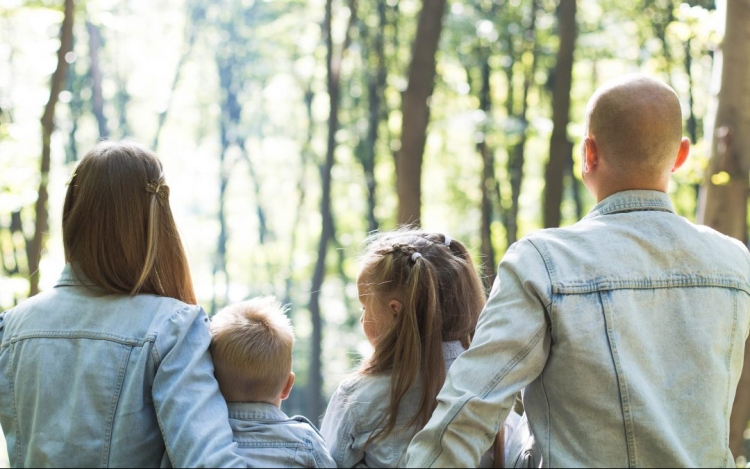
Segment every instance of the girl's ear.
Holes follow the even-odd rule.
[[[402,303],[400,301],[396,300],[391,300],[389,304],[390,309],[394,316],[398,315],[401,311],[403,307]]]

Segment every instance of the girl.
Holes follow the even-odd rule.
[[[226,405],[219,392],[208,350],[210,338],[207,315],[196,303],[188,262],[170,210],[169,193],[158,158],[148,150],[134,144],[104,142],[83,157],[68,187],[63,210],[63,240],[67,264],[55,287],[0,315],[0,425],[5,429],[11,467],[167,467],[246,467],[236,454]]]
[[[356,375],[342,383],[332,397],[322,424],[321,430],[339,467],[351,467],[363,465],[370,467],[400,467],[408,445],[415,433],[425,425],[436,406],[436,397],[444,382],[447,370],[453,362],[470,344],[478,319],[486,300],[481,283],[469,254],[463,244],[444,235],[413,231],[397,231],[373,236],[367,241],[362,270],[357,281],[363,312],[361,320],[367,338],[374,347],[374,354],[363,365]],[[488,453],[482,465],[492,464],[492,454]]]

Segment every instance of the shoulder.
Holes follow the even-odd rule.
[[[335,393],[341,401],[350,404],[362,404],[372,402],[378,402],[390,395],[389,394],[391,380],[389,374],[382,374],[368,375],[356,374],[344,380],[338,387]]]

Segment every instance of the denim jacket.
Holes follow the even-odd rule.
[[[404,427],[409,420],[413,418],[418,407],[421,396],[421,386],[415,386],[410,389],[400,403],[396,429],[384,439],[365,445],[374,432],[382,426],[380,422],[389,407],[391,378],[388,374],[369,376],[356,376],[344,381],[338,388],[332,397],[322,423],[321,431],[327,442],[332,455],[339,467],[401,467],[407,446],[418,429],[414,427]],[[464,349],[459,341],[443,343],[445,366],[449,368]],[[492,460],[489,452],[484,458],[481,467],[491,467]],[[510,436],[510,428],[508,428],[506,438]]]
[[[750,256],[744,244],[675,215],[667,194],[653,191],[625,191],[604,199],[581,221],[571,227],[538,231],[510,247],[500,265],[498,276],[470,349],[457,359],[438,398],[438,407],[429,423],[414,439],[407,453],[408,467],[464,467],[476,464],[511,407],[515,392],[525,387],[523,398],[534,449],[508,461],[512,464],[573,467],[592,466],[734,467],[729,447],[729,417],[742,367],[745,343],[750,325]],[[542,461],[528,461],[536,451]]]
[[[227,409],[213,374],[213,366],[208,350],[210,339],[207,316],[200,307],[187,305],[174,299],[147,295],[128,296],[107,294],[79,276],[74,276],[68,264],[54,289],[30,299],[0,316],[0,424],[5,433],[11,466],[143,467],[174,466],[245,467],[232,438]]]
[[[240,453],[245,459],[249,467],[278,468],[335,468],[336,464],[329,453],[322,436],[310,421],[300,416],[290,418],[275,405],[264,403],[229,403],[229,421],[234,433],[234,441],[238,444]]]

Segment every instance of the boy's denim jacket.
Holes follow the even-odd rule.
[[[400,403],[396,429],[384,439],[365,445],[374,432],[383,426],[381,420],[389,407],[391,378],[389,373],[369,376],[355,376],[341,383],[331,399],[321,427],[321,432],[325,438],[331,453],[339,467],[401,467],[407,446],[418,429],[414,427],[404,427],[414,416],[421,397],[421,387],[417,384],[409,390]],[[444,358],[447,370],[464,350],[462,344],[458,341],[443,343]],[[492,467],[489,453],[484,460],[483,467]]]
[[[54,289],[30,299],[0,316],[0,424],[6,436],[11,466],[44,467],[55,466],[98,467],[119,466],[142,467],[174,466],[245,467],[232,438],[227,409],[213,374],[213,366],[208,350],[210,339],[207,316],[201,307],[187,305],[177,300],[149,295],[109,295],[80,276],[74,276],[68,264]]]
[[[249,467],[280,468],[335,468],[336,464],[329,453],[324,440],[314,425],[304,417],[298,416],[290,418],[275,405],[264,403],[228,403],[230,424],[234,433],[234,441],[239,445],[239,452],[245,459]]]
[[[438,398],[438,407],[429,423],[413,440],[407,454],[408,467],[470,467],[476,465],[511,407],[515,393],[523,388],[527,416],[543,466],[676,467],[733,467],[734,461],[728,447],[730,414],[743,364],[743,356],[750,323],[750,257],[744,244],[675,215],[667,194],[654,191],[625,191],[604,199],[580,222],[567,228],[538,231],[510,247],[500,265],[498,276],[470,349],[457,359]],[[527,464],[528,452],[509,464]]]

